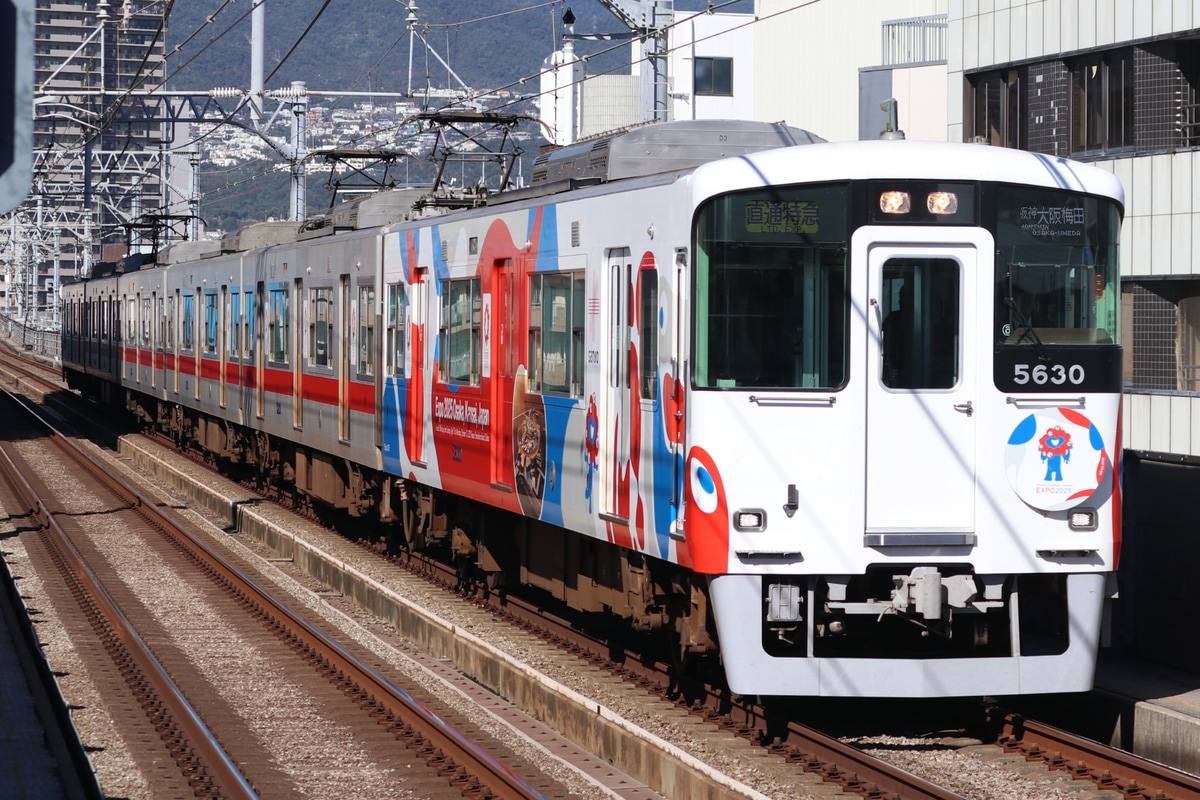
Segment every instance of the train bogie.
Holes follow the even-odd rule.
[[[916,696],[1063,691],[1090,687],[1106,583],[1119,555],[1119,186],[1109,174],[1069,162],[978,146],[891,142],[765,148],[740,125],[685,124],[637,130],[631,140],[583,144],[539,166],[544,184],[491,198],[485,207],[446,213],[412,212],[381,228],[301,238],[119,276],[119,311],[143,315],[129,328],[119,378],[147,420],[297,498],[384,522],[392,547],[442,548],[493,586],[520,581],[586,610],[609,610],[645,630],[672,629],[681,654],[719,651],[732,689],[741,693]],[[83,330],[70,330],[73,374],[90,376]],[[659,174],[626,178],[632,162],[670,152]],[[93,280],[74,292],[68,305],[112,292]]]

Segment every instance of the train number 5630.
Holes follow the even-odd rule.
[[[1049,365],[1041,364],[1033,365],[1018,363],[1014,365],[1013,381],[1021,386],[1031,383],[1038,385],[1044,385],[1048,383],[1056,385],[1072,384],[1079,385],[1083,383],[1085,378],[1085,371],[1082,365],[1074,364],[1067,366],[1060,364]]]

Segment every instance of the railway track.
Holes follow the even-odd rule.
[[[16,509],[38,529],[43,547],[57,567],[57,571],[138,705],[144,710],[161,742],[179,768],[181,783],[167,780],[164,788],[192,787],[198,795],[252,798],[254,793],[236,767],[201,721],[181,690],[169,676],[72,542],[71,533],[59,523],[60,516],[44,500],[46,493],[37,489],[26,476],[34,472],[28,464],[15,462],[6,448],[0,448],[0,470]],[[7,406],[13,410],[23,407],[9,395]]]
[[[5,781],[15,783],[31,791],[78,800],[101,800],[104,796],[65,701],[40,649],[35,625],[18,586],[25,576],[14,576],[5,560],[0,558],[0,658],[0,680],[5,682],[3,703],[0,707],[0,722],[5,728],[5,743],[11,750],[6,761]],[[0,479],[0,508],[18,508],[22,505],[12,486]],[[17,527],[27,522],[22,514],[8,519],[1,529],[4,535],[16,535]]]
[[[866,754],[860,749],[804,725],[777,707],[761,705],[729,694],[718,685],[679,681],[664,660],[637,650],[631,641],[591,637],[577,630],[579,621],[547,614],[538,604],[479,591],[471,595],[473,602],[512,623],[532,631],[564,650],[626,680],[726,732],[752,742],[801,770],[815,775],[849,793],[869,798],[953,798],[961,795]],[[1043,761],[1053,768],[1070,770],[1073,778],[1092,781],[1097,790],[1120,790],[1127,796],[1171,800],[1200,797],[1193,784],[1175,777],[1154,776],[1159,765],[1134,763],[1131,767],[1128,755],[1096,744],[1086,757],[1054,755],[1063,751],[1030,738],[1034,725],[1025,720],[998,733],[995,712],[983,722],[963,720],[962,728],[988,732],[976,743],[994,743],[1023,758]],[[463,594],[459,578],[452,569],[438,563],[405,557],[411,568],[451,593]]]
[[[179,687],[145,640],[159,634],[138,632],[148,621],[136,611],[127,615],[113,598],[126,594],[118,578],[90,565],[104,561],[105,555],[87,544],[90,533],[79,518],[103,515],[109,528],[168,538],[172,547],[190,560],[324,678],[344,700],[366,712],[361,724],[375,723],[406,747],[393,748],[418,756],[391,759],[393,769],[413,770],[417,760],[445,786],[440,795],[504,798],[541,798],[548,795],[519,775],[526,767],[502,763],[471,736],[463,733],[264,590],[212,548],[192,536],[186,527],[120,480],[109,475],[72,444],[55,434],[47,439],[67,473],[58,475],[61,482],[78,487],[81,494],[104,494],[102,506],[66,509],[43,477],[46,455],[33,458],[3,450],[0,465],[26,510],[39,517],[43,544],[105,649],[178,770],[178,776],[161,775],[151,794],[176,794],[186,786],[198,796],[257,797],[252,774],[273,771],[257,761],[244,733],[226,728],[214,733],[203,724],[201,711],[186,700],[184,694],[203,695],[207,689],[192,680],[189,691]],[[8,443],[30,434],[28,428],[14,429],[13,414],[6,423]],[[564,792],[540,775],[534,778],[554,796]],[[433,796],[426,778],[422,795]]]
[[[995,731],[993,740],[1007,752],[1020,755],[1030,762],[1045,763],[1051,768],[1091,782],[1103,789],[1119,792],[1124,798],[1152,800],[1193,800],[1200,797],[1200,778],[1107,746],[1002,708],[989,706],[984,709],[984,724]]]

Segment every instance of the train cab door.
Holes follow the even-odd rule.
[[[614,522],[629,523],[629,479],[631,400],[630,351],[630,310],[633,297],[631,278],[632,268],[630,249],[626,248],[608,249],[606,256],[606,282],[608,286],[608,327],[604,339],[609,343],[602,385],[603,405],[599,447],[602,516]]]
[[[484,375],[488,375],[490,365],[491,405],[491,462],[490,479],[493,487],[512,489],[512,453],[513,385],[515,378],[516,356],[512,258],[494,259],[493,266],[490,319],[484,323],[485,336],[490,336],[490,349],[486,341],[483,349]]]
[[[974,544],[976,504],[975,476],[978,391],[977,363],[981,345],[977,271],[991,249],[988,234],[954,231],[951,244],[930,243],[930,239],[949,238],[928,229],[895,229],[861,228],[854,236],[855,263],[868,265],[868,340],[866,418],[865,546],[949,546]]]

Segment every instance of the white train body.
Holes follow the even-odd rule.
[[[391,511],[390,491],[439,492],[509,513],[523,530],[508,553],[471,530],[469,552],[485,570],[517,572],[522,580],[582,596],[582,583],[628,591],[633,553],[648,557],[654,572],[700,586],[699,625],[711,613],[730,689],[747,695],[940,696],[1074,691],[1091,688],[1106,584],[1118,558],[1120,369],[1118,240],[1124,194],[1111,174],[1076,163],[983,146],[900,142],[863,142],[769,148],[641,177],[581,182],[562,167],[561,183],[496,197],[485,207],[179,263],[67,287],[67,372],[99,381],[85,310],[116,281],[124,319],[120,381],[161,418],[177,405],[198,416],[187,435],[215,452],[265,464],[270,450],[296,449],[294,484],[304,494],[336,472],[334,504]],[[614,545],[626,578],[605,578],[585,540]],[[677,127],[721,151],[720,129]],[[673,621],[682,636],[696,625]]]

